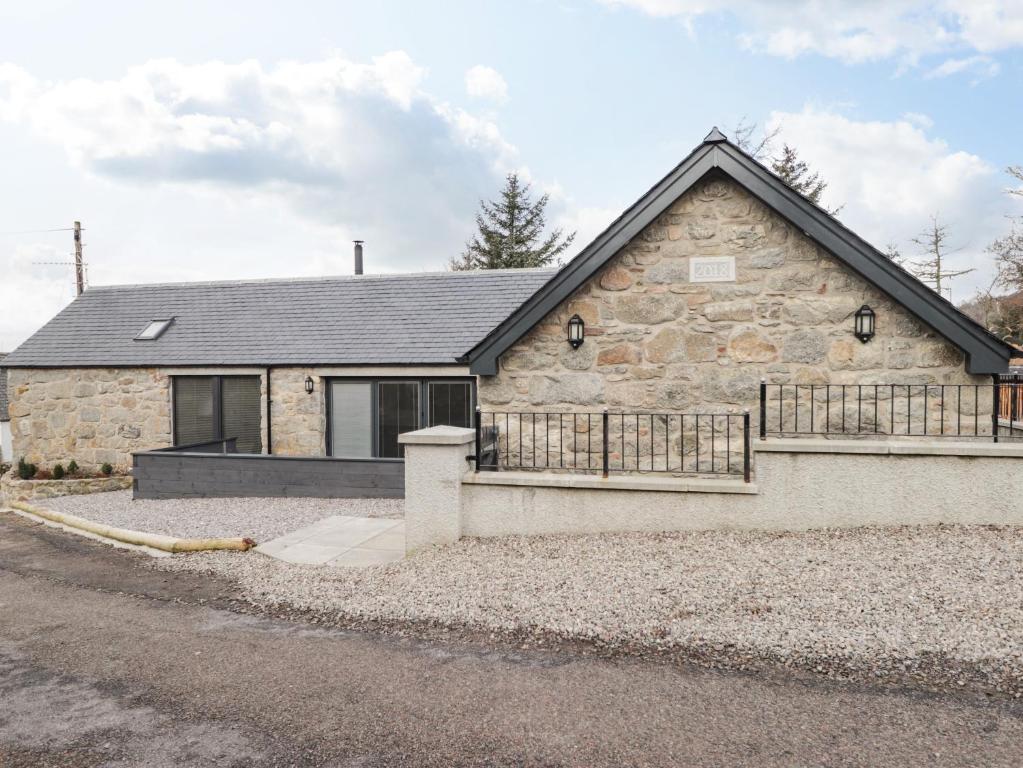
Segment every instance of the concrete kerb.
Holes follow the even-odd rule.
[[[22,511],[48,521],[79,530],[107,539],[170,553],[178,553],[219,550],[246,551],[257,545],[251,538],[181,538],[124,529],[98,523],[76,516],[57,512],[18,501],[12,501],[10,505],[13,509]]]

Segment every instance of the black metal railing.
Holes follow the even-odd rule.
[[[159,449],[155,449],[155,451],[171,453],[237,453],[237,437],[226,438],[183,445],[177,445]]]
[[[614,472],[714,475],[741,475],[749,483],[751,472],[750,413],[667,413],[571,412],[486,412],[476,409],[475,471],[524,470],[599,472],[605,477]]]
[[[873,435],[899,437],[955,438],[974,438],[991,440],[1023,438],[1023,431],[1011,428],[1003,402],[1019,403],[1023,381],[1007,382],[1003,379],[995,384],[772,384],[762,381],[760,386],[759,423],[760,437],[783,436]]]

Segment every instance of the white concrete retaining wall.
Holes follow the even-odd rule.
[[[748,485],[737,479],[700,479],[618,475],[605,479],[590,475],[461,471],[472,443],[429,447],[450,453],[443,478],[437,452],[425,454],[419,445],[406,455],[406,489],[410,530],[416,527],[415,544],[454,542],[460,536],[532,535],[536,534],[729,529],[796,530],[824,527],[951,523],[1023,525],[1023,444],[801,440],[756,442],[756,482]]]

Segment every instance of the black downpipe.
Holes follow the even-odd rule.
[[[266,422],[267,448],[266,452],[268,455],[272,454],[272,430],[271,415],[272,411],[271,388],[271,368],[267,367],[265,372],[266,380],[266,395],[267,399],[266,408]]]
[[[992,421],[992,434],[994,443],[999,443],[999,421],[1001,406],[1000,402],[1001,392],[1001,380],[999,374],[992,374],[993,384]]]

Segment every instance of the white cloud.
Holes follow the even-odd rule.
[[[978,55],[962,58],[948,58],[925,75],[929,78],[941,78],[966,72],[974,74],[974,83],[996,76],[1000,70],[1000,65],[988,56],[984,55]]]
[[[961,28],[961,35],[964,40],[978,51],[989,52],[1018,46],[1023,40],[1023,0],[946,0],[943,5],[958,18]]]
[[[738,21],[742,29],[739,39],[748,48],[787,58],[816,54],[852,63],[857,63],[896,58],[903,64],[915,64],[924,56],[966,51],[993,52],[1023,45],[1023,0],[793,0],[783,4],[769,0],[602,0],[605,5],[630,7],[656,17],[680,19],[691,32],[698,18],[716,14],[729,14]]]
[[[27,241],[13,245],[9,253],[0,255],[0,266],[5,277],[0,283],[0,307],[5,321],[0,323],[0,352],[10,351],[25,338],[28,332],[41,326],[53,316],[55,309],[63,306],[74,297],[74,286],[70,268],[58,265],[68,261],[67,248],[60,249],[50,244]]]
[[[491,101],[498,104],[505,104],[508,99],[508,86],[502,75],[494,69],[483,65],[475,65],[465,73],[465,85],[467,94],[472,97]]]
[[[120,78],[45,81],[12,64],[0,64],[0,136],[33,149],[33,160],[7,155],[5,170],[11,178],[31,178],[31,189],[10,186],[4,208],[5,229],[23,229],[17,223],[82,218],[89,230],[86,251],[95,284],[190,279],[218,279],[343,273],[351,271],[351,238],[367,239],[367,271],[381,272],[443,269],[471,232],[479,198],[493,196],[508,170],[522,170],[518,154],[492,119],[438,99],[425,90],[426,71],[400,50],[359,63],[338,56],[266,67],[255,61],[187,65],[167,58],[127,69]],[[31,266],[32,237],[0,239],[0,346],[15,346],[72,297],[68,269]],[[44,177],[57,183],[59,190],[45,190]]]
[[[838,112],[808,107],[797,113],[774,112],[766,123],[768,128],[781,127],[780,139],[796,146],[802,158],[830,184],[825,194],[827,205],[845,204],[839,215],[843,222],[874,245],[882,248],[891,241],[899,245],[904,255],[915,256],[916,250],[910,239],[921,231],[932,213],[937,213],[949,225],[950,241],[963,249],[952,258],[957,266],[977,266],[977,272],[955,282],[955,299],[964,299],[975,287],[989,283],[993,267],[984,251],[987,244],[1006,229],[1005,214],[1016,211],[1013,200],[1004,193],[1004,178],[1000,171],[973,153],[951,148],[945,141],[927,134],[931,126],[925,116],[916,115],[891,122],[856,120]]]
[[[422,261],[424,242],[444,251],[435,258],[440,265],[462,244],[479,196],[495,189],[504,170],[516,164],[516,152],[493,122],[437,100],[423,90],[425,71],[402,52],[392,52],[362,64],[335,56],[321,61],[284,63],[268,70],[255,61],[185,65],[173,60],[155,60],[129,70],[121,79],[103,81],[82,79],[47,83],[12,65],[0,66],[0,118],[30,127],[34,134],[62,146],[75,165],[100,178],[136,185],[208,186],[274,199],[317,223],[348,227],[383,245],[391,268],[413,267]]]

